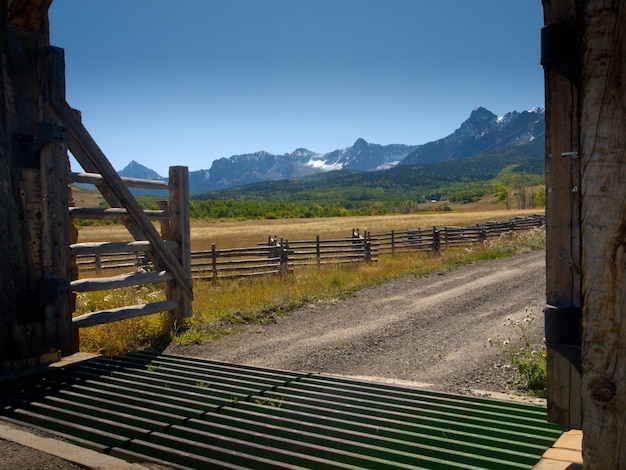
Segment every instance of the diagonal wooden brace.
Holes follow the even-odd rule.
[[[153,246],[153,250],[157,256],[158,269],[165,269],[172,274],[176,283],[182,287],[189,297],[193,299],[193,293],[191,277],[185,271],[175,256],[166,246],[158,231],[146,216],[134,197],[110,163],[107,158],[86,129],[74,111],[68,104],[60,92],[54,88],[51,92],[53,109],[60,121],[66,126],[69,136],[69,148],[80,146],[80,151],[72,152],[79,163],[86,166],[95,168],[109,187],[117,200],[112,205],[119,202],[128,212],[141,229],[145,237]],[[83,162],[84,158],[89,161]]]

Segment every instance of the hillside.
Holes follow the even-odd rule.
[[[278,155],[263,151],[213,160],[210,169],[191,171],[189,175],[190,193],[203,193],[265,182],[274,182],[305,177],[341,170],[349,175],[355,171],[376,173],[396,167],[440,163],[465,159],[478,154],[522,146],[542,140],[545,132],[544,111],[542,107],[520,112],[515,111],[499,116],[481,107],[471,112],[470,116],[451,135],[420,145],[409,145],[399,144],[381,145],[368,142],[362,138],[357,139],[351,146],[325,153],[320,153],[301,148],[289,153]],[[152,170],[133,161],[119,173],[124,176],[152,179],[165,179]],[[135,194],[150,194],[145,190],[135,190]]]
[[[281,181],[265,182],[219,191],[192,195],[193,200],[236,200],[293,203],[316,203],[322,205],[332,205],[353,208],[365,203],[384,202],[445,200],[469,202],[497,190],[502,186],[511,188],[515,174],[518,182],[521,177],[526,185],[542,184],[544,168],[543,156],[544,140],[542,136],[528,144],[508,147],[478,154],[464,159],[426,165],[397,166],[391,169],[369,172],[350,170],[335,171]]]

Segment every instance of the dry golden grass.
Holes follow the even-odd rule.
[[[216,222],[212,223],[192,221],[191,230],[192,250],[200,250],[209,249],[214,242],[218,248],[245,247],[255,246],[260,242],[265,242],[270,235],[290,240],[314,240],[317,234],[323,239],[342,238],[350,235],[352,228],[359,228],[362,232],[367,230],[373,234],[389,232],[393,230],[405,230],[409,228],[428,228],[434,226],[467,226],[491,220],[504,221],[516,216],[525,216],[543,211],[543,209],[515,210],[506,210],[499,209],[484,211],[466,211],[438,212],[404,215],[371,216],[353,217],[269,220],[252,220],[236,222]],[[79,242],[102,241],[129,241],[133,239],[122,225],[81,227],[79,231]]]
[[[80,207],[98,207],[99,204],[104,201],[104,199],[99,191],[95,187],[91,188],[88,188],[80,186],[72,186],[72,198],[75,206]]]

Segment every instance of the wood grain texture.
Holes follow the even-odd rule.
[[[572,77],[561,74],[562,68],[580,69],[580,57],[565,57],[558,64],[544,63],[546,140],[545,171],[547,193],[546,202],[546,300],[548,305],[565,309],[581,306],[580,186],[579,130],[580,126],[580,91],[578,85],[572,81]],[[550,421],[578,429],[582,426],[581,418],[580,376],[567,360],[548,344],[547,349],[548,371],[548,415]],[[545,25],[571,25],[575,28],[579,21],[575,0],[543,0]],[[572,323],[580,320],[573,317]]]
[[[626,469],[626,131],[626,94],[624,88],[626,80],[626,16],[624,2],[620,0],[590,0],[584,3],[585,32],[583,79],[584,84],[582,110],[582,213],[583,295],[584,299],[583,374],[582,392],[584,419],[583,424],[585,469]]]

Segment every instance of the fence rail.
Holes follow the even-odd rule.
[[[375,246],[378,253],[396,253],[406,251],[432,251],[436,252],[447,247],[470,245],[483,242],[488,238],[498,237],[505,233],[529,229],[545,225],[545,216],[540,214],[523,217],[517,217],[504,222],[498,222],[492,221],[467,227],[460,227],[450,226],[426,228],[409,229],[402,231],[393,230],[388,233],[370,234],[372,246]]]
[[[511,232],[531,229],[545,225],[545,215],[538,214],[526,217],[517,217],[504,222],[489,222],[467,227],[452,226],[411,229],[374,234],[353,229],[351,236],[340,239],[321,239],[319,235],[313,240],[291,241],[274,237],[253,247],[218,249],[214,243],[211,250],[191,251],[191,273],[194,280],[215,280],[229,278],[258,276],[291,272],[295,268],[305,266],[377,261],[380,253],[399,253],[411,251],[436,252],[450,247],[471,245]],[[79,271],[95,271],[98,275],[107,270],[125,269],[149,271],[154,269],[140,242],[118,243],[119,251],[115,251],[116,246],[109,244],[106,251],[94,243],[92,253],[83,245],[77,256]]]

